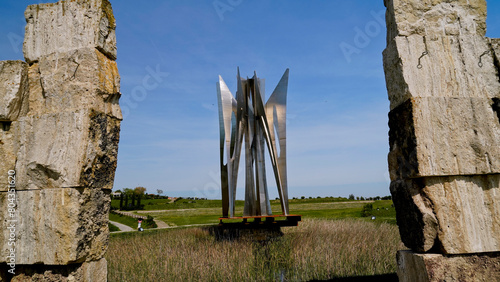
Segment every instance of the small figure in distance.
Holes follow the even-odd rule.
[[[143,228],[141,227],[142,221],[142,220],[140,217],[138,220],[138,231],[143,231]]]

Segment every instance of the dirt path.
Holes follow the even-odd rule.
[[[109,221],[110,223],[114,225],[120,229],[120,231],[133,231],[136,230],[128,226],[118,222],[113,221]]]

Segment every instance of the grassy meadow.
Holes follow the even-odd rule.
[[[221,211],[221,201],[213,200],[194,200],[182,199],[175,202],[161,199],[143,200],[145,211],[134,211],[142,215],[150,215],[171,225],[182,228],[152,229],[141,232],[112,233],[107,254],[109,281],[300,281],[338,279],[345,281],[352,279],[365,278],[361,281],[397,281],[395,255],[397,250],[404,249],[395,222],[395,211],[391,200],[367,201],[354,201],[343,198],[314,198],[289,200],[291,214],[301,214],[303,219],[297,227],[282,227],[284,235],[265,242],[252,240],[246,237],[235,240],[216,240],[207,227],[182,227],[183,225],[202,224],[217,224]],[[278,201],[272,201],[272,209],[277,214],[281,213]],[[243,201],[237,201],[236,213],[241,215],[243,208]],[[111,205],[116,205],[117,200],[113,200]]]
[[[367,201],[356,201],[339,198],[329,197],[325,198],[299,199],[293,199],[289,200],[290,213],[299,214],[306,218],[326,218],[330,219],[357,218],[362,218],[365,220],[371,220],[370,217],[362,217],[361,212],[365,204],[372,203],[373,209],[369,214],[376,217],[376,221],[383,221],[395,224],[395,211],[391,200]],[[222,204],[220,200],[196,200],[182,199],[172,203],[166,199],[151,199],[142,201],[145,210],[134,212],[140,215],[150,215],[154,218],[162,221],[166,223],[170,226],[178,226],[198,224],[217,224],[222,212],[221,209]],[[274,214],[281,214],[281,208],[278,200],[271,200],[271,207]],[[243,211],[244,201],[236,201],[236,215],[242,215]],[[117,208],[119,205],[119,200],[112,200],[111,206]]]
[[[385,223],[376,223],[353,219],[332,220],[324,219],[305,219],[296,227],[281,228],[285,235],[265,243],[252,241],[247,238],[230,241],[216,241],[206,228],[197,227],[191,228],[155,230],[141,233],[119,233],[112,236],[106,257],[108,262],[108,281],[286,281],[300,281],[333,279],[344,277],[375,277],[388,274],[393,280],[396,268],[395,253],[402,248],[396,225]]]

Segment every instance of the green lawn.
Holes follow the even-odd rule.
[[[311,199],[293,199],[289,201],[290,214],[300,214],[303,218],[330,219],[337,219],[356,218],[368,221],[381,222],[385,222],[395,224],[395,211],[391,200],[365,201],[354,201],[343,198],[315,198]],[[156,219],[163,221],[172,226],[177,226],[197,224],[214,224],[218,223],[218,218],[222,215],[221,200],[191,200],[185,199],[179,200],[175,203],[165,203],[169,200],[157,199],[152,200],[144,200],[147,213],[143,211],[136,214],[145,215],[150,215]],[[278,200],[271,200],[271,207],[274,214],[282,214],[280,205]],[[244,202],[242,201],[237,201],[236,206],[236,215],[242,215]],[[362,213],[363,207],[367,204],[371,204],[373,208],[363,218]],[[113,200],[113,204],[119,203],[119,200]],[[134,220],[134,229],[138,223]],[[372,221],[372,216],[376,217]]]

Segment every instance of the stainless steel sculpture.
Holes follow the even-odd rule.
[[[243,141],[245,141],[245,162],[246,166],[245,185],[245,203],[243,216],[266,216],[272,214],[267,188],[264,147],[267,145],[278,191],[283,215],[289,215],[288,204],[286,157],[286,99],[289,69],[287,69],[266,104],[263,103],[265,97],[264,88],[264,80],[258,78],[255,72],[252,78],[242,79],[238,70],[236,99],[231,92],[220,75],[217,85],[220,128],[220,150],[221,178],[223,217],[234,217],[235,211],[235,200],[239,165]]]

